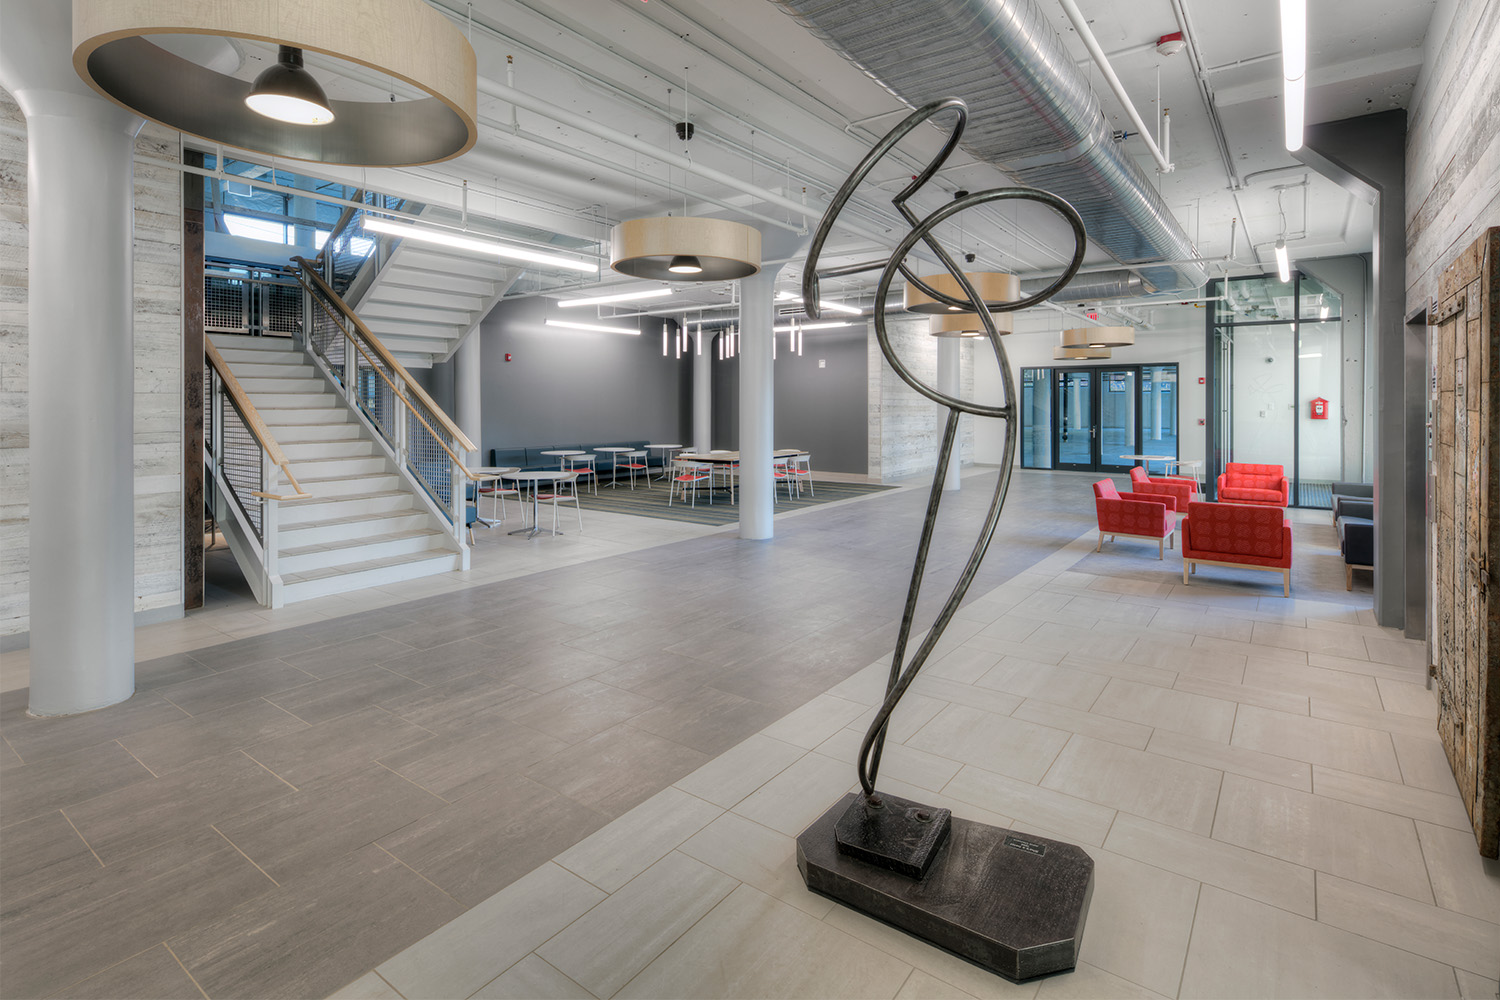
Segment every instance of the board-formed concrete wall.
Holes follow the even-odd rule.
[[[182,175],[175,169],[143,162],[140,157],[176,161],[180,153],[176,132],[148,123],[136,137],[134,176],[134,498],[97,497],[99,503],[134,501],[134,606],[139,622],[180,616],[183,602],[182,409]],[[8,93],[0,90],[0,638],[13,637],[7,648],[22,643],[29,628],[29,566],[44,554],[29,551],[28,303],[27,148],[24,117]],[[80,470],[78,489],[90,489],[87,470]]]
[[[869,477],[888,481],[934,472],[946,410],[909,387],[885,361],[871,322],[867,342],[868,376]],[[914,376],[936,389],[937,371],[937,340],[929,335],[927,317],[891,316],[887,328],[892,347]],[[967,414],[960,419],[958,455],[960,465],[972,465],[975,460],[975,418]],[[960,398],[974,399],[974,344],[961,343]]]
[[[1500,0],[1447,0],[1439,3],[1425,39],[1423,64],[1409,110],[1406,150],[1406,304],[1408,314],[1435,296],[1440,272],[1487,227],[1500,225],[1500,45]]]

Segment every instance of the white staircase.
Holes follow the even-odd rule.
[[[277,529],[277,563],[281,603],[289,603],[462,568],[462,555],[445,522],[429,509],[359,419],[290,339],[213,334],[209,337],[290,460],[289,467],[309,499],[281,501]]]
[[[354,305],[361,319],[406,368],[427,368],[450,357],[464,339],[502,297],[521,273],[519,269],[426,245],[402,241]]]

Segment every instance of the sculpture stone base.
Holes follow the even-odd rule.
[[[947,840],[939,847],[924,878],[914,879],[840,852],[834,828],[859,796],[850,792],[797,838],[797,864],[809,889],[930,942],[1009,979],[1020,981],[1075,967],[1093,884],[1093,860],[1077,846],[952,817]]]

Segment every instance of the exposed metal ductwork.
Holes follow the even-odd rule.
[[[1054,296],[1054,300],[1065,302],[1092,302],[1111,299],[1136,297],[1148,294],[1151,290],[1139,275],[1129,271],[1120,270],[1083,275],[1077,277]],[[1021,290],[1023,295],[1031,295],[1047,287],[1055,279],[1049,278],[1022,279]]]
[[[1199,257],[1194,246],[1138,165],[1114,140],[1094,92],[1034,0],[774,0],[832,48],[914,108],[951,95],[964,98],[971,114],[961,147],[974,156],[1001,168],[1021,183],[1049,190],[1070,202],[1081,214],[1091,240],[1124,265],[1149,265],[1138,269],[1145,286],[1124,294],[1200,287],[1208,278],[1201,263],[1170,263]],[[1074,298],[1074,286],[1060,294]]]

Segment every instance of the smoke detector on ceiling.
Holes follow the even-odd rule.
[[[1164,56],[1171,56],[1181,51],[1186,46],[1182,31],[1177,31],[1160,37],[1156,45],[1157,52]]]

